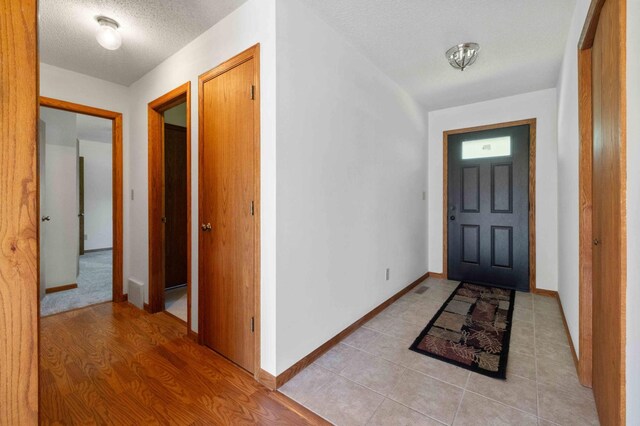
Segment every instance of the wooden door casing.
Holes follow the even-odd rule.
[[[0,253],[0,405],[0,425],[33,425],[38,423],[39,335],[38,303],[39,259],[38,241],[40,229],[38,169],[38,99],[37,0],[1,0],[0,5],[0,20],[2,27],[0,34],[1,57],[0,76],[0,198],[0,239],[2,246]]]
[[[164,311],[165,275],[165,225],[162,221],[165,211],[165,189],[164,136],[165,130],[164,111],[186,102],[186,164],[184,172],[186,181],[185,185],[186,211],[186,233],[182,238],[186,239],[187,289],[187,333],[193,337],[191,329],[191,243],[192,239],[191,212],[191,88],[190,82],[186,82],[158,98],[148,103],[148,183],[149,187],[148,200],[149,204],[148,215],[149,261],[149,300],[144,309],[152,313]]]
[[[625,347],[626,245],[626,132],[625,77],[626,69],[624,57],[625,33],[625,0],[607,0],[602,7],[591,50],[592,89],[592,142],[593,146],[592,181],[592,217],[593,239],[592,288],[592,342],[592,383],[600,420],[603,425],[625,425]]]
[[[40,106],[107,119],[112,120],[112,214],[113,228],[112,232],[113,250],[113,271],[112,289],[114,302],[122,302],[127,300],[123,287],[123,247],[124,243],[123,234],[123,121],[122,113],[102,109],[41,96],[38,101]]]
[[[258,258],[259,240],[259,150],[258,45],[246,51],[200,77],[200,95],[199,122],[200,129],[199,170],[199,208],[200,223],[205,226],[200,232],[199,244],[200,298],[200,321],[199,326],[201,342],[255,375],[259,374],[259,262]]]

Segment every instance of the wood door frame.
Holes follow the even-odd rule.
[[[186,103],[186,130],[187,216],[187,332],[191,331],[192,248],[191,191],[191,82],[189,81],[148,103],[148,203],[149,283],[149,303],[144,307],[151,313],[164,311],[165,275],[165,263],[164,259],[165,251],[164,226],[161,220],[164,202],[164,112],[169,109],[184,102]]]
[[[122,302],[128,300],[123,290],[123,123],[123,117],[122,113],[51,98],[39,96],[39,106],[111,120],[112,124],[112,218],[113,228],[112,232],[113,260],[113,280],[112,284],[113,302]]]
[[[581,383],[591,388],[593,380],[593,234],[592,212],[593,206],[593,190],[592,186],[593,170],[593,123],[592,68],[592,49],[601,12],[606,0],[592,0],[584,24],[577,48],[578,62],[578,81],[579,93],[578,97],[579,117],[579,275],[579,348],[578,375]],[[623,192],[620,209],[622,229],[621,234],[621,244],[626,248],[626,122],[621,125],[621,185]],[[627,322],[624,314],[626,307],[626,292],[623,288],[620,312],[624,330]],[[622,268],[621,284],[626,288],[626,269]],[[626,22],[626,10],[623,6],[619,22]],[[626,402],[622,391],[620,408],[623,414]],[[626,106],[626,92],[620,94],[622,106]],[[625,352],[625,336],[623,332],[621,345],[623,357]],[[622,121],[626,119],[626,107],[621,107]],[[620,77],[625,86],[626,68]],[[622,47],[621,52],[624,57],[623,63],[626,63],[626,50]],[[627,28],[623,25],[620,32]],[[623,41],[627,35],[623,32]]]
[[[255,59],[254,74],[255,90],[254,97],[254,116],[255,120],[254,133],[254,238],[254,312],[255,316],[254,325],[254,378],[258,381],[261,366],[260,347],[261,338],[260,291],[260,270],[261,251],[260,224],[261,218],[260,185],[260,43],[258,43],[226,61],[209,71],[199,76],[198,104],[199,156],[198,194],[199,206],[202,206],[203,192],[202,172],[204,168],[202,155],[204,144],[203,132],[204,128],[203,108],[204,102],[203,93],[204,83],[251,59]],[[204,304],[203,285],[198,285],[198,321],[199,331],[198,342],[203,345]],[[203,277],[202,240],[202,233],[199,233],[199,277]],[[203,223],[202,211],[199,209],[199,223]]]
[[[2,66],[0,70],[0,152],[0,221],[0,286],[2,294],[0,301],[0,334],[2,338],[0,360],[0,424],[37,424],[39,409],[39,254],[39,188],[37,184],[39,175],[38,164],[38,66],[37,0],[2,0],[0,4],[0,20],[3,24],[3,29],[0,33],[0,43],[2,47]]]
[[[541,294],[553,293],[546,290],[538,290],[536,287],[536,243],[535,239],[536,233],[535,223],[536,209],[535,197],[536,191],[536,134],[537,118],[527,119],[452,130],[443,131],[443,247],[443,279],[448,278],[448,194],[448,137],[451,135],[512,127],[523,125],[529,125],[529,209],[529,291],[533,293],[543,293]]]

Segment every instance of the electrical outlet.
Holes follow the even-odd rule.
[[[133,202],[134,198],[134,191],[135,190],[131,189],[131,199]]]
[[[385,277],[387,281],[390,279],[390,268],[386,268]]]
[[[422,194],[422,200],[426,200],[426,191],[423,191]]]

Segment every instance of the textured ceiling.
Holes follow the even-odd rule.
[[[482,101],[556,86],[575,1],[571,0],[301,0],[363,52],[382,70],[404,88],[421,104],[429,110]],[[480,43],[481,49],[479,58],[475,64],[463,72],[453,69],[443,54],[450,46],[469,41]]]
[[[39,6],[40,34],[40,58],[42,62],[128,86],[244,3],[245,0],[41,0]],[[115,51],[109,51],[101,47],[94,38],[98,25],[94,18],[100,15],[110,17],[119,22],[123,40],[122,47]]]

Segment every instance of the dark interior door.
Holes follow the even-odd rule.
[[[448,275],[449,279],[488,284],[523,291],[529,291],[529,125],[510,127],[458,134],[448,136]]]
[[[84,179],[85,175],[84,170],[85,166],[84,157],[79,155],[79,164],[78,162],[79,170],[79,181],[78,179],[79,187],[79,210],[78,214],[79,222],[79,255],[85,255],[84,240],[84,216],[85,212],[84,205],[84,196],[85,188]]]
[[[164,132],[164,139],[165,207],[165,288],[187,284],[187,194],[187,173],[186,128],[165,123]]]

